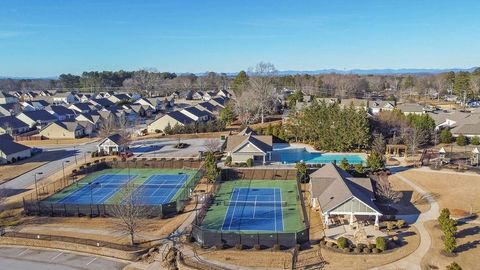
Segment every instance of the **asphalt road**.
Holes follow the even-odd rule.
[[[109,270],[112,269],[122,269],[128,264],[120,261],[112,260],[101,257],[97,257],[93,255],[81,255],[74,253],[64,252],[66,251],[36,249],[20,247],[0,247],[0,270],[8,270],[12,269],[19,270],[48,270],[93,269]]]
[[[95,142],[92,143],[76,145],[75,148],[73,145],[65,146],[58,146],[58,145],[42,147],[44,151],[55,151],[58,155],[55,159],[31,171],[9,181],[0,185],[0,188],[4,188],[11,191],[14,194],[16,189],[19,193],[20,192],[25,189],[34,184],[34,175],[42,171],[43,175],[37,175],[37,182],[41,182],[43,178],[47,177],[56,172],[62,170],[62,162],[68,161],[74,164],[76,159],[79,164],[83,163],[85,152],[88,156],[88,151],[95,151],[97,143]]]

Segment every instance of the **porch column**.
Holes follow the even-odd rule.
[[[269,157],[269,161],[271,161],[271,152],[268,152]]]
[[[266,159],[264,154],[263,156],[263,163],[265,166],[266,163]]]
[[[349,224],[352,228],[353,226],[354,219],[353,221],[354,218],[354,215],[352,211],[350,215],[350,216]]]
[[[374,227],[378,229],[379,227],[379,216],[377,213],[375,216],[375,222]]]
[[[328,228],[329,224],[329,214],[327,213],[323,215],[324,217],[324,223],[326,228]]]

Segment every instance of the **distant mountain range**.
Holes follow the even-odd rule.
[[[308,70],[303,71],[297,70],[290,70],[278,71],[277,75],[288,75],[307,74],[311,75],[326,74],[346,74],[369,75],[388,75],[415,74],[419,75],[424,74],[435,74],[447,72],[452,71],[456,72],[463,71],[471,72],[478,67],[473,67],[471,68],[455,68],[437,69],[433,68],[429,69],[428,68],[422,69],[423,68],[411,69],[352,69],[348,70],[330,69]],[[55,76],[43,77],[16,77],[0,76],[0,79],[5,79],[9,78],[14,79],[56,79],[59,78]],[[226,74],[229,76],[236,76],[238,72],[227,72]],[[201,73],[195,73],[195,75],[200,76],[204,76],[208,73],[204,72]]]

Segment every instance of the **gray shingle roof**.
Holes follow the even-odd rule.
[[[193,122],[195,121],[179,111],[173,111],[166,114],[178,121],[184,124],[188,124]]]
[[[27,116],[29,118],[35,121],[52,121],[56,120],[56,117],[55,117],[51,114],[45,110],[38,110],[34,111],[24,111],[23,114]]]
[[[25,123],[14,116],[6,116],[4,117],[0,117],[0,127],[4,128],[8,126],[9,127],[13,129],[26,128],[30,127]]]
[[[30,147],[14,142],[12,137],[6,134],[2,135],[0,135],[0,152],[3,152],[4,154],[8,155],[20,152],[26,150],[30,149]]]

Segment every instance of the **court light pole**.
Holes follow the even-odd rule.
[[[36,197],[37,203],[39,198],[38,190],[37,179],[37,175],[41,175],[44,173],[42,172],[36,172],[38,173],[34,173],[34,181],[35,185]]]
[[[62,165],[63,177],[64,182],[65,180],[65,164],[71,162],[67,160],[63,160],[65,161],[62,161]]]
[[[78,165],[77,161],[77,157],[76,146],[72,147],[74,148],[75,164]]]

